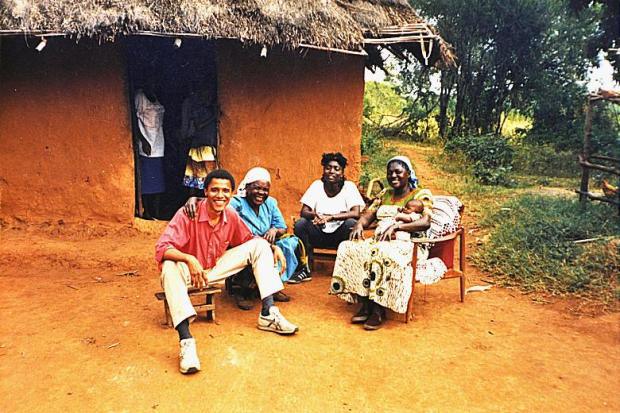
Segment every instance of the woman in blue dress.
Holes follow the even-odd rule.
[[[295,236],[285,236],[287,227],[277,202],[275,198],[269,196],[271,182],[270,173],[265,169],[258,166],[249,170],[239,185],[237,193],[231,200],[230,205],[241,217],[254,235],[261,236],[271,243],[279,247],[283,252],[286,259],[286,270],[281,277],[283,281],[287,281],[298,267],[299,263],[296,252],[300,240]]]

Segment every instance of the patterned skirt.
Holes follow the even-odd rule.
[[[217,167],[216,164],[216,152],[215,148],[208,146],[202,146],[204,147],[192,148],[189,151],[183,181],[183,185],[187,187],[203,190],[205,179],[209,172]]]
[[[344,241],[339,246],[335,263],[330,293],[348,302],[353,303],[357,302],[357,296],[367,297],[371,300],[398,313],[405,313],[412,290],[412,279],[413,273],[412,266],[413,242],[404,240],[380,241],[369,239],[362,241]],[[438,259],[427,260],[428,256],[428,246],[422,246],[418,251],[417,274],[423,278],[426,284],[438,281],[445,271],[445,265]]]

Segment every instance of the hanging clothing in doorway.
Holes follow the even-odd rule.
[[[190,188],[204,189],[204,181],[209,171],[217,167],[217,150],[218,138],[217,134],[219,109],[215,101],[215,97],[210,95],[206,90],[201,92],[194,92],[183,101],[182,112],[182,124],[181,129],[182,137],[189,143],[189,147],[183,185]]]
[[[138,146],[140,158],[141,186],[142,195],[149,194],[165,193],[164,161],[164,143],[163,122],[165,110],[154,95],[149,98],[143,89],[138,89],[135,96],[135,102],[137,121],[139,129],[140,135]]]

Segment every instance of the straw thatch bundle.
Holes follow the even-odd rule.
[[[195,34],[210,38],[233,38],[271,46],[279,44],[293,49],[303,43],[320,46],[359,51],[365,35],[375,33],[382,27],[422,21],[408,5],[406,1],[398,0],[298,0],[294,1],[268,0],[112,0],[0,0],[0,30],[5,32],[60,33],[79,38],[84,36],[100,37],[111,41],[117,34],[130,34],[142,31],[170,34]]]

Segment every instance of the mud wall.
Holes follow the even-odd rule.
[[[23,37],[1,39],[0,54],[0,218],[7,220],[17,219],[31,222],[58,221],[99,221],[132,222],[134,210],[134,169],[122,54],[115,44],[98,45],[82,39],[77,46],[74,41],[51,38],[42,53],[35,52],[32,38],[28,47]]]
[[[260,57],[260,47],[243,47],[237,42],[225,41],[218,44],[218,91],[222,114],[220,128],[221,135],[220,156],[222,166],[230,170],[239,182],[248,169],[254,166],[265,166],[272,174],[272,195],[278,200],[286,220],[290,223],[290,215],[297,215],[300,209],[299,198],[314,179],[320,178],[322,170],[320,162],[322,152],[340,151],[348,158],[350,166],[346,170],[347,178],[357,180],[360,170],[360,146],[364,83],[364,57],[308,50],[284,52],[278,49],[270,49],[266,58]]]

